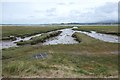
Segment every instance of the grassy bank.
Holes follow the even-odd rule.
[[[67,27],[60,26],[60,27],[55,26],[53,27],[48,27],[50,26],[46,27],[42,27],[38,26],[39,27],[33,26],[2,26],[2,28],[1,27],[0,29],[2,29],[2,37],[3,40],[7,40],[11,39],[10,36],[21,37],[26,37],[31,36],[37,34],[44,33],[57,30],[67,28]]]
[[[80,43],[82,41],[81,36],[80,38],[78,34],[80,34],[76,32],[71,36],[75,38],[75,40],[79,42]]]
[[[81,26],[77,29],[74,30],[88,31],[86,32],[95,31],[101,33],[109,34],[116,35],[120,36],[120,34],[118,30],[118,26]]]
[[[99,45],[99,43],[104,44],[106,44],[104,41],[98,40],[88,36],[86,34],[78,33],[80,32],[75,32],[72,36],[78,41],[82,43],[80,44],[90,44],[88,45],[93,44],[94,44],[94,45],[98,43]],[[108,44],[108,43],[107,42],[107,44]]]
[[[40,46],[42,45],[26,46],[21,46],[23,47],[4,49],[3,52],[3,76],[6,77],[48,77],[117,77],[118,73],[118,53],[117,55],[118,48],[118,44],[111,43],[107,43],[90,37],[84,34],[76,33],[77,39],[78,37],[81,41],[81,43],[79,44],[64,45],[62,44],[56,45]],[[35,59],[33,56],[39,53],[43,53],[41,52],[46,52],[48,55],[48,57],[44,59]]]
[[[33,45],[39,43],[45,42],[47,38],[48,39],[52,37],[58,36],[62,31],[53,31],[55,32],[48,33],[44,33],[40,36],[34,37],[27,41],[23,41],[17,42],[17,45],[24,45],[29,44]]]

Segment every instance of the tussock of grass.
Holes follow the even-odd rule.
[[[76,41],[81,42],[82,41],[80,37],[77,36],[77,34],[80,34],[76,32],[71,36],[74,37]]]

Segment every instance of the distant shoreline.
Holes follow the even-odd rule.
[[[103,23],[80,23],[82,24],[78,23],[80,24],[0,24],[0,26],[118,26],[120,24],[105,23],[107,24]]]

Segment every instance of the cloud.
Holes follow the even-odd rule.
[[[118,19],[118,4],[117,6],[118,3],[107,2],[106,4],[100,7],[96,8],[94,14],[96,17],[101,17],[97,19],[100,19],[101,21],[104,20],[102,21],[106,20],[110,20],[117,21]]]
[[[110,21],[109,20],[117,21],[118,19],[118,8],[117,3],[108,2],[98,7],[94,8],[87,8],[85,11],[87,12],[82,12],[78,10],[79,11],[75,10],[72,10],[71,13],[72,14],[68,14],[72,17],[69,18],[74,18],[74,21],[79,22],[95,22],[108,21],[106,20]]]
[[[65,22],[97,22],[107,20],[117,20],[118,14],[117,16],[118,12],[117,8],[118,6],[118,0],[48,0],[38,0],[38,2],[32,2],[34,3],[28,2],[6,2],[2,3],[3,10],[2,13],[3,14],[2,17],[3,23],[40,23],[53,23],[58,22],[56,23]],[[2,23],[1,21],[0,23]]]
[[[110,13],[118,10],[118,6],[117,3],[107,2],[106,4],[100,7],[96,8],[96,10],[95,11],[99,13],[99,12]]]
[[[58,3],[58,5],[67,5],[64,3]]]
[[[47,9],[45,13],[47,18],[48,17],[56,16],[56,8],[49,8],[51,9]]]

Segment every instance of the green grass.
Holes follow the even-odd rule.
[[[75,77],[88,76],[95,77],[93,76],[100,77],[106,76],[107,77],[112,76],[116,76],[117,74],[117,69],[118,67],[116,63],[117,63],[117,56],[113,55],[108,55],[96,56],[92,55],[90,56],[77,54],[67,53],[49,53],[49,57],[45,59],[41,60],[41,59],[38,60],[34,59],[28,59],[30,58],[32,58],[32,56],[30,56],[29,57],[27,60],[27,58],[25,60],[25,57],[27,57],[29,56],[26,56],[22,57],[16,57],[19,59],[13,59],[9,60],[9,63],[7,62],[8,60],[4,61],[3,62],[3,75],[6,76],[12,77],[15,76],[29,77],[34,76],[45,77],[52,77],[53,74],[53,77],[59,77],[62,75],[63,78],[64,75],[67,75],[69,75],[64,77],[68,77],[72,76]],[[58,72],[58,74],[54,74],[54,72]],[[68,72],[70,73],[65,73]],[[40,74],[41,73],[43,74]],[[50,76],[47,76],[48,75]]]
[[[77,41],[81,42],[82,45],[82,43],[85,44],[90,44],[88,45],[93,44],[102,43],[100,44],[104,43],[105,45],[105,42],[98,40],[95,39],[86,35],[87,34],[78,33],[80,32],[75,32],[72,36],[76,38]]]
[[[68,27],[59,26],[61,27],[57,26],[59,27],[56,26],[52,27],[46,26],[48,27],[44,27],[38,26],[39,27],[33,26],[0,26],[1,27],[2,27],[1,29],[0,27],[0,32],[1,30],[2,29],[2,36],[3,40],[7,38],[8,40],[9,36],[25,37],[37,34],[42,33],[49,32],[50,31],[54,31],[60,29],[66,28]]]
[[[74,30],[78,30],[91,32],[89,31],[95,31],[101,33],[109,34],[116,35],[120,35],[119,31],[118,30],[118,26],[81,26],[77,29]]]
[[[42,45],[27,46],[23,46],[16,48],[3,49],[3,76],[6,77],[16,77],[14,76],[21,77],[112,77],[117,77],[118,75],[118,54],[114,52],[118,51],[118,44],[111,43],[107,43],[96,39],[94,39],[84,34],[76,33],[77,38],[81,39],[81,43],[79,44],[72,44],[64,45],[62,44],[56,45],[40,46]],[[47,52],[48,53],[48,57],[44,59],[35,59],[32,57],[36,54],[41,53],[43,52]]]
[[[74,37],[76,41],[81,42],[82,41],[81,36],[80,38],[78,34],[80,34],[76,32],[71,36]]]

